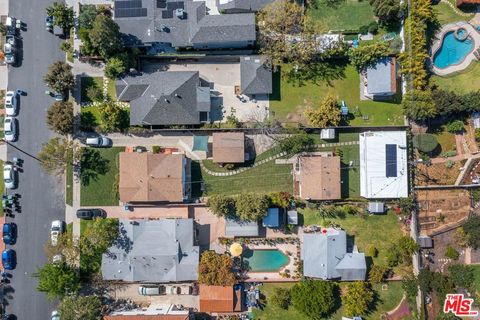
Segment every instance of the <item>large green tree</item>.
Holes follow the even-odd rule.
[[[448,270],[450,275],[450,279],[452,280],[456,287],[461,288],[468,289],[474,287],[475,280],[475,276],[473,268],[471,266],[459,264],[449,265]]]
[[[72,72],[72,67],[65,62],[61,61],[57,61],[52,64],[48,67],[48,71],[44,78],[45,83],[51,88],[57,92],[64,94],[69,90],[73,89],[74,85],[74,76]]]
[[[106,76],[111,79],[115,79],[121,75],[122,74],[126,72],[129,64],[129,60],[128,55],[127,53],[121,53],[123,54],[118,54],[114,56],[109,59],[108,60],[104,71]]]
[[[290,155],[299,154],[297,153],[312,151],[314,148],[315,143],[312,137],[308,135],[305,131],[299,131],[298,133],[294,133],[285,138],[280,140],[278,144],[282,152],[285,152]]]
[[[379,19],[379,23],[386,25],[394,25],[400,22],[400,18],[401,13],[400,2],[399,0],[370,0],[370,4],[372,5],[374,13]]]
[[[68,35],[70,29],[74,26],[74,12],[73,7],[70,7],[63,3],[55,2],[52,5],[46,8],[47,15],[53,16],[54,25],[61,27]]]
[[[56,102],[49,108],[47,112],[46,121],[49,127],[53,130],[63,135],[67,135],[73,133],[73,122],[74,118],[73,113],[73,104],[70,102],[65,102]]]
[[[59,305],[59,312],[62,320],[97,320],[102,319],[101,313],[102,305],[100,298],[96,296],[91,295],[89,296],[68,296],[62,299]]]
[[[422,122],[436,117],[437,115],[437,110],[434,101],[432,97],[432,92],[428,90],[411,90],[404,95],[402,102],[405,115],[409,118],[413,120]]]
[[[207,205],[210,209],[216,216],[222,217],[235,216],[235,200],[233,197],[219,194],[221,195],[213,195],[208,198]]]
[[[128,111],[117,103],[112,101],[107,101],[100,106],[100,114],[102,122],[101,127],[103,132],[124,131],[129,125]]]
[[[465,232],[468,245],[476,249],[480,247],[480,218],[477,214],[472,214],[465,222],[462,227],[464,232]]]
[[[384,42],[376,42],[369,45],[359,46],[358,48],[354,48],[348,51],[348,55],[351,63],[358,69],[356,70],[361,70],[372,65],[377,62],[381,58],[387,56],[389,53],[390,49],[388,44]]]
[[[323,128],[331,126],[336,126],[340,123],[341,117],[340,107],[338,102],[332,94],[328,94],[322,101],[316,109],[309,107],[305,110],[305,115],[307,118],[310,125],[314,127],[318,127]]]
[[[109,17],[104,15],[97,15],[92,25],[92,28],[88,34],[91,44],[98,52],[103,58],[107,59],[118,53],[122,52],[122,46],[121,35],[119,30],[119,26]]]
[[[48,298],[51,300],[58,298],[63,298],[65,295],[75,293],[80,289],[81,285],[79,276],[76,270],[65,263],[49,263],[38,269],[35,275],[38,279],[37,291],[45,292]]]
[[[373,292],[368,283],[364,282],[353,282],[347,285],[345,292],[342,295],[342,304],[344,312],[347,316],[358,316],[365,315],[367,312],[369,307],[373,301],[374,296]]]
[[[43,144],[41,151],[38,153],[37,157],[39,160],[42,167],[47,173],[57,175],[62,175],[65,171],[68,165],[73,163],[77,160],[78,156],[78,149],[76,144],[71,140],[63,138],[56,137]]]
[[[98,14],[98,12],[95,5],[92,5],[88,4],[86,5],[81,5],[80,8],[80,13],[78,19],[80,29],[81,28],[90,29],[93,27],[93,23],[95,19]]]
[[[290,302],[290,291],[288,288],[276,287],[275,287],[272,294],[269,298],[269,301],[274,305],[282,309],[288,309]]]
[[[218,254],[213,251],[204,251],[201,256],[198,268],[198,281],[200,284],[213,285],[227,286],[231,286],[236,283],[236,279],[235,275],[232,270],[233,262],[229,255],[223,254]]]
[[[241,220],[248,221],[257,221],[264,217],[267,213],[269,205],[269,199],[265,194],[247,193],[236,196],[236,214]]]
[[[307,316],[309,319],[318,320],[329,317],[334,312],[335,306],[335,300],[334,291],[337,290],[335,283],[321,280],[304,280],[294,285],[290,291],[292,303],[295,309]]]

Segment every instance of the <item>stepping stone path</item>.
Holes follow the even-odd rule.
[[[200,162],[201,167],[204,172],[210,175],[215,176],[232,176],[241,173],[269,162],[282,157],[286,156],[287,154],[286,152],[282,152],[259,161],[254,163],[251,167],[246,167],[231,171],[227,172],[215,172],[208,169],[204,166],[203,161]],[[350,145],[358,145],[360,141],[350,141],[348,142],[329,143],[323,144],[319,144],[315,145],[315,148],[321,148],[334,147]]]

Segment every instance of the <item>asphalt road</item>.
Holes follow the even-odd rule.
[[[21,97],[19,116],[19,140],[8,147],[7,152],[9,159],[15,156],[24,160],[23,171],[19,173],[19,185],[16,191],[20,196],[21,213],[7,220],[16,222],[18,226],[18,239],[16,244],[11,247],[17,252],[17,267],[12,273],[12,278],[5,297],[6,311],[16,316],[17,320],[48,320],[55,305],[48,302],[45,295],[36,290],[37,282],[33,275],[38,267],[42,266],[47,261],[42,247],[48,240],[51,221],[59,219],[63,220],[65,215],[64,182],[43,172],[35,157],[44,142],[48,141],[54,135],[47,127],[45,121],[46,110],[53,103],[53,99],[45,95],[46,87],[42,80],[50,64],[58,60],[65,60],[65,55],[59,48],[62,41],[44,29],[44,17],[45,9],[53,0],[10,0],[9,15],[21,19],[27,26],[20,34],[23,50],[19,53],[20,63],[17,67],[9,67],[9,90],[21,89],[27,91],[27,96]]]

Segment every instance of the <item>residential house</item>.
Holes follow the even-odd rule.
[[[121,219],[119,225],[120,231],[118,240],[102,257],[101,271],[104,280],[110,280],[132,282],[143,282],[166,283],[171,282],[194,281],[198,280],[199,247],[195,245],[194,232],[194,219],[169,219],[147,220],[133,220]]]
[[[220,12],[228,14],[235,13],[240,13],[257,12],[259,11],[269,4],[274,2],[276,0],[218,0],[218,4],[217,6]]]
[[[242,311],[242,295],[243,293],[240,287],[236,288],[233,286],[219,286],[199,285],[199,311],[211,314],[227,314]]]
[[[259,225],[257,221],[243,221],[225,218],[225,236],[230,237],[259,237]]]
[[[388,199],[393,198],[408,197],[408,176],[407,139],[405,131],[377,131],[373,132],[364,132],[359,134],[360,162],[360,196],[370,199]]]
[[[199,77],[199,72],[189,71],[176,71],[168,72],[162,72],[146,73],[139,75],[129,75],[116,81],[117,100],[130,103],[130,124],[142,126],[198,125],[209,120],[209,116],[211,108],[210,89],[208,86],[203,86]]]
[[[158,202],[183,202],[190,199],[191,190],[190,183],[190,160],[181,154],[155,154],[147,152],[143,153],[129,152],[121,152],[119,155],[119,187],[120,201],[127,203]]]
[[[213,162],[216,163],[226,164],[231,163],[245,163],[245,136],[243,132],[217,132],[213,134],[213,145],[212,149],[213,157]]]
[[[241,89],[241,93],[250,96],[269,94],[273,93],[272,92],[272,72],[271,68],[266,65],[266,58],[263,56],[257,56],[254,55],[250,56],[245,56],[240,58]]]
[[[119,25],[121,33],[125,35],[125,41],[127,45],[138,46],[154,46],[158,45],[165,46],[165,50],[172,48],[216,49],[243,48],[252,46],[256,40],[255,17],[254,13],[220,15],[208,15],[205,1],[197,1],[187,0],[183,1],[163,0],[114,0],[114,21]]]
[[[334,155],[330,152],[324,152],[320,153],[313,153],[298,156],[294,166],[293,174],[294,176],[294,195],[307,200],[335,200],[341,198],[341,185],[340,162],[340,157]]]
[[[303,261],[303,275],[307,277],[317,278],[326,280],[329,279],[339,279],[345,281],[364,281],[366,276],[366,262],[364,253],[360,253],[355,249],[350,253],[347,252],[347,239],[345,231],[339,229],[327,228],[315,233],[303,233],[301,252],[301,258]]]
[[[397,65],[395,57],[385,57],[380,59],[374,64],[371,66],[367,67],[363,74],[363,95],[367,98],[375,100],[389,100],[397,93]]]

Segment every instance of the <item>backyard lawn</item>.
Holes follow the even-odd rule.
[[[458,73],[444,77],[436,76],[432,76],[432,81],[440,88],[445,90],[449,90],[453,91],[457,93],[465,93],[478,90],[480,87],[480,63],[476,62],[472,62],[468,68]]]
[[[268,297],[272,294],[275,287],[290,288],[295,284],[287,283],[264,283],[260,288],[262,294],[264,294],[267,298],[267,302],[263,310],[254,309],[253,313],[254,319],[263,320],[282,320],[286,319],[293,320],[308,320],[309,318],[298,312],[291,306],[286,310],[281,309],[268,303]],[[382,290],[381,285],[374,285],[373,288],[378,295],[377,301],[375,305],[371,310],[371,313],[367,316],[362,317],[362,319],[380,319],[380,315],[394,309],[401,301],[403,294],[403,290],[401,286],[401,282],[389,282],[387,290]],[[342,319],[342,308],[340,308],[332,317],[331,319],[339,320]],[[345,287],[347,283],[340,283],[340,287]]]
[[[386,265],[386,260],[385,253],[388,249],[390,244],[402,236],[402,234],[397,217],[394,213],[389,212],[387,215],[365,215],[363,218],[357,215],[346,215],[345,219],[335,218],[333,219],[329,218],[325,219],[341,226],[347,233],[350,238],[358,248],[360,252],[365,252],[369,244],[374,245],[378,251],[378,256],[372,258],[374,263]],[[324,221],[322,217],[318,215],[317,210],[307,208],[299,210],[303,217],[304,225],[324,225]]]
[[[466,14],[468,14],[467,16],[461,15],[455,12],[453,8],[451,8],[448,4],[441,2],[433,6],[434,9],[437,15],[438,20],[440,24],[444,25],[449,23],[463,21],[469,21],[475,15],[472,13],[468,13],[468,11],[465,11]],[[448,1],[455,7],[456,7],[456,5],[455,1],[449,0]]]
[[[325,31],[336,30],[357,30],[360,26],[368,25],[375,20],[375,18],[371,7],[368,1],[359,1],[353,0],[338,1],[333,5],[328,5],[325,0],[314,0],[308,9],[308,14],[315,20],[320,21],[323,25],[324,23],[327,30]]]
[[[118,153],[124,151],[124,148],[120,147],[112,147],[114,148],[102,149],[96,149],[104,160],[106,160],[107,172],[103,175],[98,175],[97,179],[91,182],[86,185],[82,184],[81,187],[81,206],[118,206],[119,201],[116,178],[118,173]]]
[[[353,118],[348,123],[353,126],[398,125],[403,125],[403,114],[399,98],[397,98],[398,103],[388,102],[375,102],[371,100],[360,100],[360,78],[358,73],[352,65],[342,66],[339,61],[339,65],[333,66],[334,70],[326,70],[318,71],[323,74],[318,76],[318,81],[306,81],[299,85],[290,81],[287,76],[280,71],[274,75],[274,92],[270,97],[270,108],[273,116],[281,121],[290,122],[305,122],[303,115],[304,108],[309,105],[314,107],[319,104],[328,93],[332,93],[337,97],[338,101],[344,100]]]

